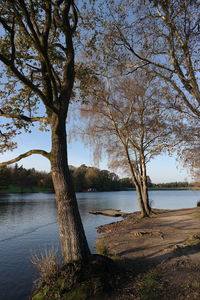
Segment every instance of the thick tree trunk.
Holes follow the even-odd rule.
[[[52,134],[51,166],[53,183],[56,195],[56,199],[58,214],[58,220],[60,235],[61,246],[62,252],[63,262],[66,263],[79,260],[87,260],[90,254],[90,251],[87,242],[78,208],[76,197],[70,175],[69,170],[67,156],[66,131],[65,118],[58,118],[58,116],[54,116],[54,119],[51,124]]]

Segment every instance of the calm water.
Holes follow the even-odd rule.
[[[53,194],[12,194],[0,195],[0,300],[22,300],[27,299],[30,294],[33,285],[33,281],[37,278],[37,274],[30,260],[31,252],[40,252],[44,249],[52,246],[59,247],[59,241],[56,214],[56,208]],[[128,192],[81,193],[77,194],[79,207],[90,248],[94,252],[94,245],[97,234],[95,228],[100,225],[121,219],[97,215],[92,215],[87,212],[94,209],[116,208],[123,211],[130,212],[138,210],[136,195],[132,190]],[[197,201],[200,200],[200,191],[150,191],[150,197],[154,207],[161,208],[174,209],[192,207],[196,206]]]

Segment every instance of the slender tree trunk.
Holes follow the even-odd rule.
[[[136,183],[134,183],[136,187],[137,195],[138,200],[141,213],[141,217],[146,217],[149,215],[147,215],[143,200],[142,193],[140,186]]]
[[[131,161],[129,154],[129,152],[126,146],[124,146],[124,149],[126,154],[127,160],[131,175],[132,181],[136,188],[137,194],[139,205],[141,212],[141,217],[145,217],[149,216],[146,211],[143,200],[143,196],[141,187],[139,183],[136,178],[136,177]]]
[[[144,182],[143,185],[142,189],[144,190],[142,191],[143,197],[143,201],[145,209],[146,212],[148,216],[150,216],[151,210],[151,208],[149,202],[148,188],[146,182]]]
[[[63,262],[66,263],[79,260],[87,260],[90,254],[90,253],[78,208],[76,197],[70,175],[68,164],[67,155],[66,132],[65,118],[63,118],[54,115],[54,119],[51,124],[52,134],[51,166],[53,183],[56,195],[56,199],[58,214],[58,220],[60,235],[61,246],[62,252]]]
[[[148,216],[150,216],[151,210],[151,208],[149,202],[148,188],[147,177],[146,166],[144,157],[142,157],[142,188],[143,200],[145,208],[146,214],[147,212]]]

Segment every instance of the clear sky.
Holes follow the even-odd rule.
[[[171,157],[167,155],[160,155],[151,161],[148,166],[148,173],[153,183],[165,182],[180,181],[192,181],[186,169],[183,168],[180,163],[177,162],[175,155]],[[49,151],[50,149],[50,133],[46,131],[46,133],[36,130],[31,134],[23,134],[17,137],[18,145],[18,149],[11,152],[8,152],[2,155],[0,161],[9,160],[22,153],[32,149],[41,149]],[[94,166],[92,151],[85,146],[80,140],[75,141],[75,138],[68,146],[68,156],[69,164],[77,167],[83,164],[90,166]],[[29,157],[18,162],[19,165],[22,165],[26,168],[34,168],[37,170],[46,171],[50,171],[50,165],[47,159],[39,155],[34,155]],[[102,161],[97,167],[101,169],[108,169],[106,155],[105,156]],[[119,177],[126,177],[126,174],[119,173]]]

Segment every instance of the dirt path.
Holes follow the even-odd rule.
[[[97,249],[100,247],[108,252],[112,256],[126,258],[130,267],[129,278],[122,285],[115,295],[109,299],[168,299],[172,300],[177,299],[200,299],[200,208],[195,208],[191,209],[187,209],[168,211],[157,210],[155,214],[150,218],[140,219],[138,213],[130,214],[122,221],[106,225],[99,228],[99,232],[103,232],[97,240]],[[145,296],[143,285],[148,275],[156,267],[159,280],[149,280],[157,284],[156,292],[151,296],[153,289],[152,285]]]

